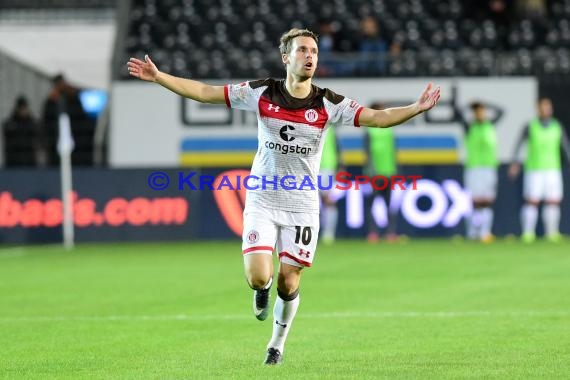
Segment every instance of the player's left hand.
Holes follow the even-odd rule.
[[[130,58],[129,62],[127,62],[128,70],[130,75],[145,81],[156,81],[159,71],[156,66],[147,54],[146,56],[145,54],[144,61],[142,61],[136,58]]]
[[[439,86],[432,90],[433,84],[430,82],[425,89],[421,95],[416,103],[418,108],[419,112],[424,112],[429,110],[435,106],[440,97],[441,90]]]

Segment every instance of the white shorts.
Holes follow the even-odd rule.
[[[528,170],[524,172],[523,187],[523,193],[525,200],[536,201],[550,201],[557,202],[562,200],[563,196],[563,183],[561,170],[555,169],[548,170]]]
[[[319,231],[319,214],[313,214],[290,212],[258,207],[252,207],[244,209],[244,226],[242,240],[242,249],[243,255],[262,253],[271,255],[275,248],[281,262],[300,267],[311,267],[315,255]]]
[[[497,171],[495,168],[479,167],[467,168],[464,173],[464,181],[466,189],[470,192],[472,198],[477,199],[481,198],[494,200],[496,198],[497,190]]]

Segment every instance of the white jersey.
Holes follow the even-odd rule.
[[[294,212],[319,213],[318,183],[317,179],[326,129],[331,126],[349,125],[359,127],[358,118],[362,108],[357,102],[313,85],[309,96],[304,99],[293,98],[287,91],[283,80],[266,79],[224,86],[227,107],[256,112],[258,121],[258,147],[250,174],[256,178],[249,182],[249,187],[259,187],[255,189],[247,189],[246,207],[251,206]],[[324,186],[328,185],[328,178],[322,181]]]

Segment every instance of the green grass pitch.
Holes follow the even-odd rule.
[[[406,243],[370,245],[357,240],[319,246],[314,267],[305,271],[301,287],[301,305],[287,342],[283,366],[267,368],[261,365],[272,326],[271,319],[259,323],[251,313],[251,293],[242,274],[241,242],[209,243],[178,243],[81,245],[69,254],[58,247],[0,248],[0,378],[63,379],[402,379],[492,378],[497,379],[570,379],[570,243],[550,244],[542,241],[528,246],[516,241],[501,241],[488,245],[447,240],[412,240]]]

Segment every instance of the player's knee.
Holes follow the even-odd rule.
[[[250,287],[254,289],[261,289],[265,287],[268,283],[270,279],[270,274],[258,273],[247,273],[246,275],[247,281]]]
[[[291,301],[298,297],[299,293],[299,288],[297,287],[296,289],[291,292],[282,292],[279,288],[277,291],[279,298],[280,298],[285,301]]]
[[[273,273],[272,259],[271,255],[259,254],[255,255],[250,255],[244,256],[244,266],[246,279],[250,287],[254,289],[261,289],[267,285]]]
[[[278,282],[278,290],[281,294],[286,295],[290,295],[294,293],[298,290],[299,286],[300,278],[298,274],[290,274],[286,275],[281,273],[280,272]]]

